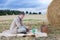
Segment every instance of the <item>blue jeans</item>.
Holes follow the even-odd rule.
[[[28,31],[28,30],[25,26],[21,26],[19,27],[18,28],[17,34],[18,33],[22,33],[26,34]]]

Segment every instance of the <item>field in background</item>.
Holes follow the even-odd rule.
[[[48,22],[46,16],[47,15],[25,15],[24,20],[23,18],[23,23],[27,26],[33,27],[31,26],[37,26],[38,27],[42,25],[40,24],[48,24]],[[9,29],[11,23],[16,16],[19,16],[17,15],[11,15],[9,16],[0,16],[0,32],[4,30]]]
[[[50,39],[57,38],[58,35],[59,37],[60,31],[59,27],[54,27],[50,26],[50,24],[48,22],[46,15],[25,15],[25,19],[24,17],[23,22],[26,26],[32,27],[30,28],[34,27],[39,29],[41,25],[45,24],[48,25],[49,30],[49,34],[47,35],[51,35],[47,38],[49,39],[50,37]],[[9,16],[0,16],[0,32],[4,31],[5,30],[10,28],[10,25],[13,20],[17,15],[11,15]]]

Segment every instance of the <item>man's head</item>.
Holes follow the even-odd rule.
[[[19,16],[22,20],[24,18],[25,14],[24,12],[20,13],[19,12]]]

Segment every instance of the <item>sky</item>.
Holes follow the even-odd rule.
[[[15,10],[26,11],[37,12],[42,11],[40,12],[45,13],[46,12],[49,5],[52,1],[53,0],[0,0],[0,9],[8,9]]]

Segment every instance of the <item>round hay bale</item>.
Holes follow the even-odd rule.
[[[60,26],[60,0],[53,0],[51,4],[49,6],[47,12],[47,17],[50,24],[54,26]]]

